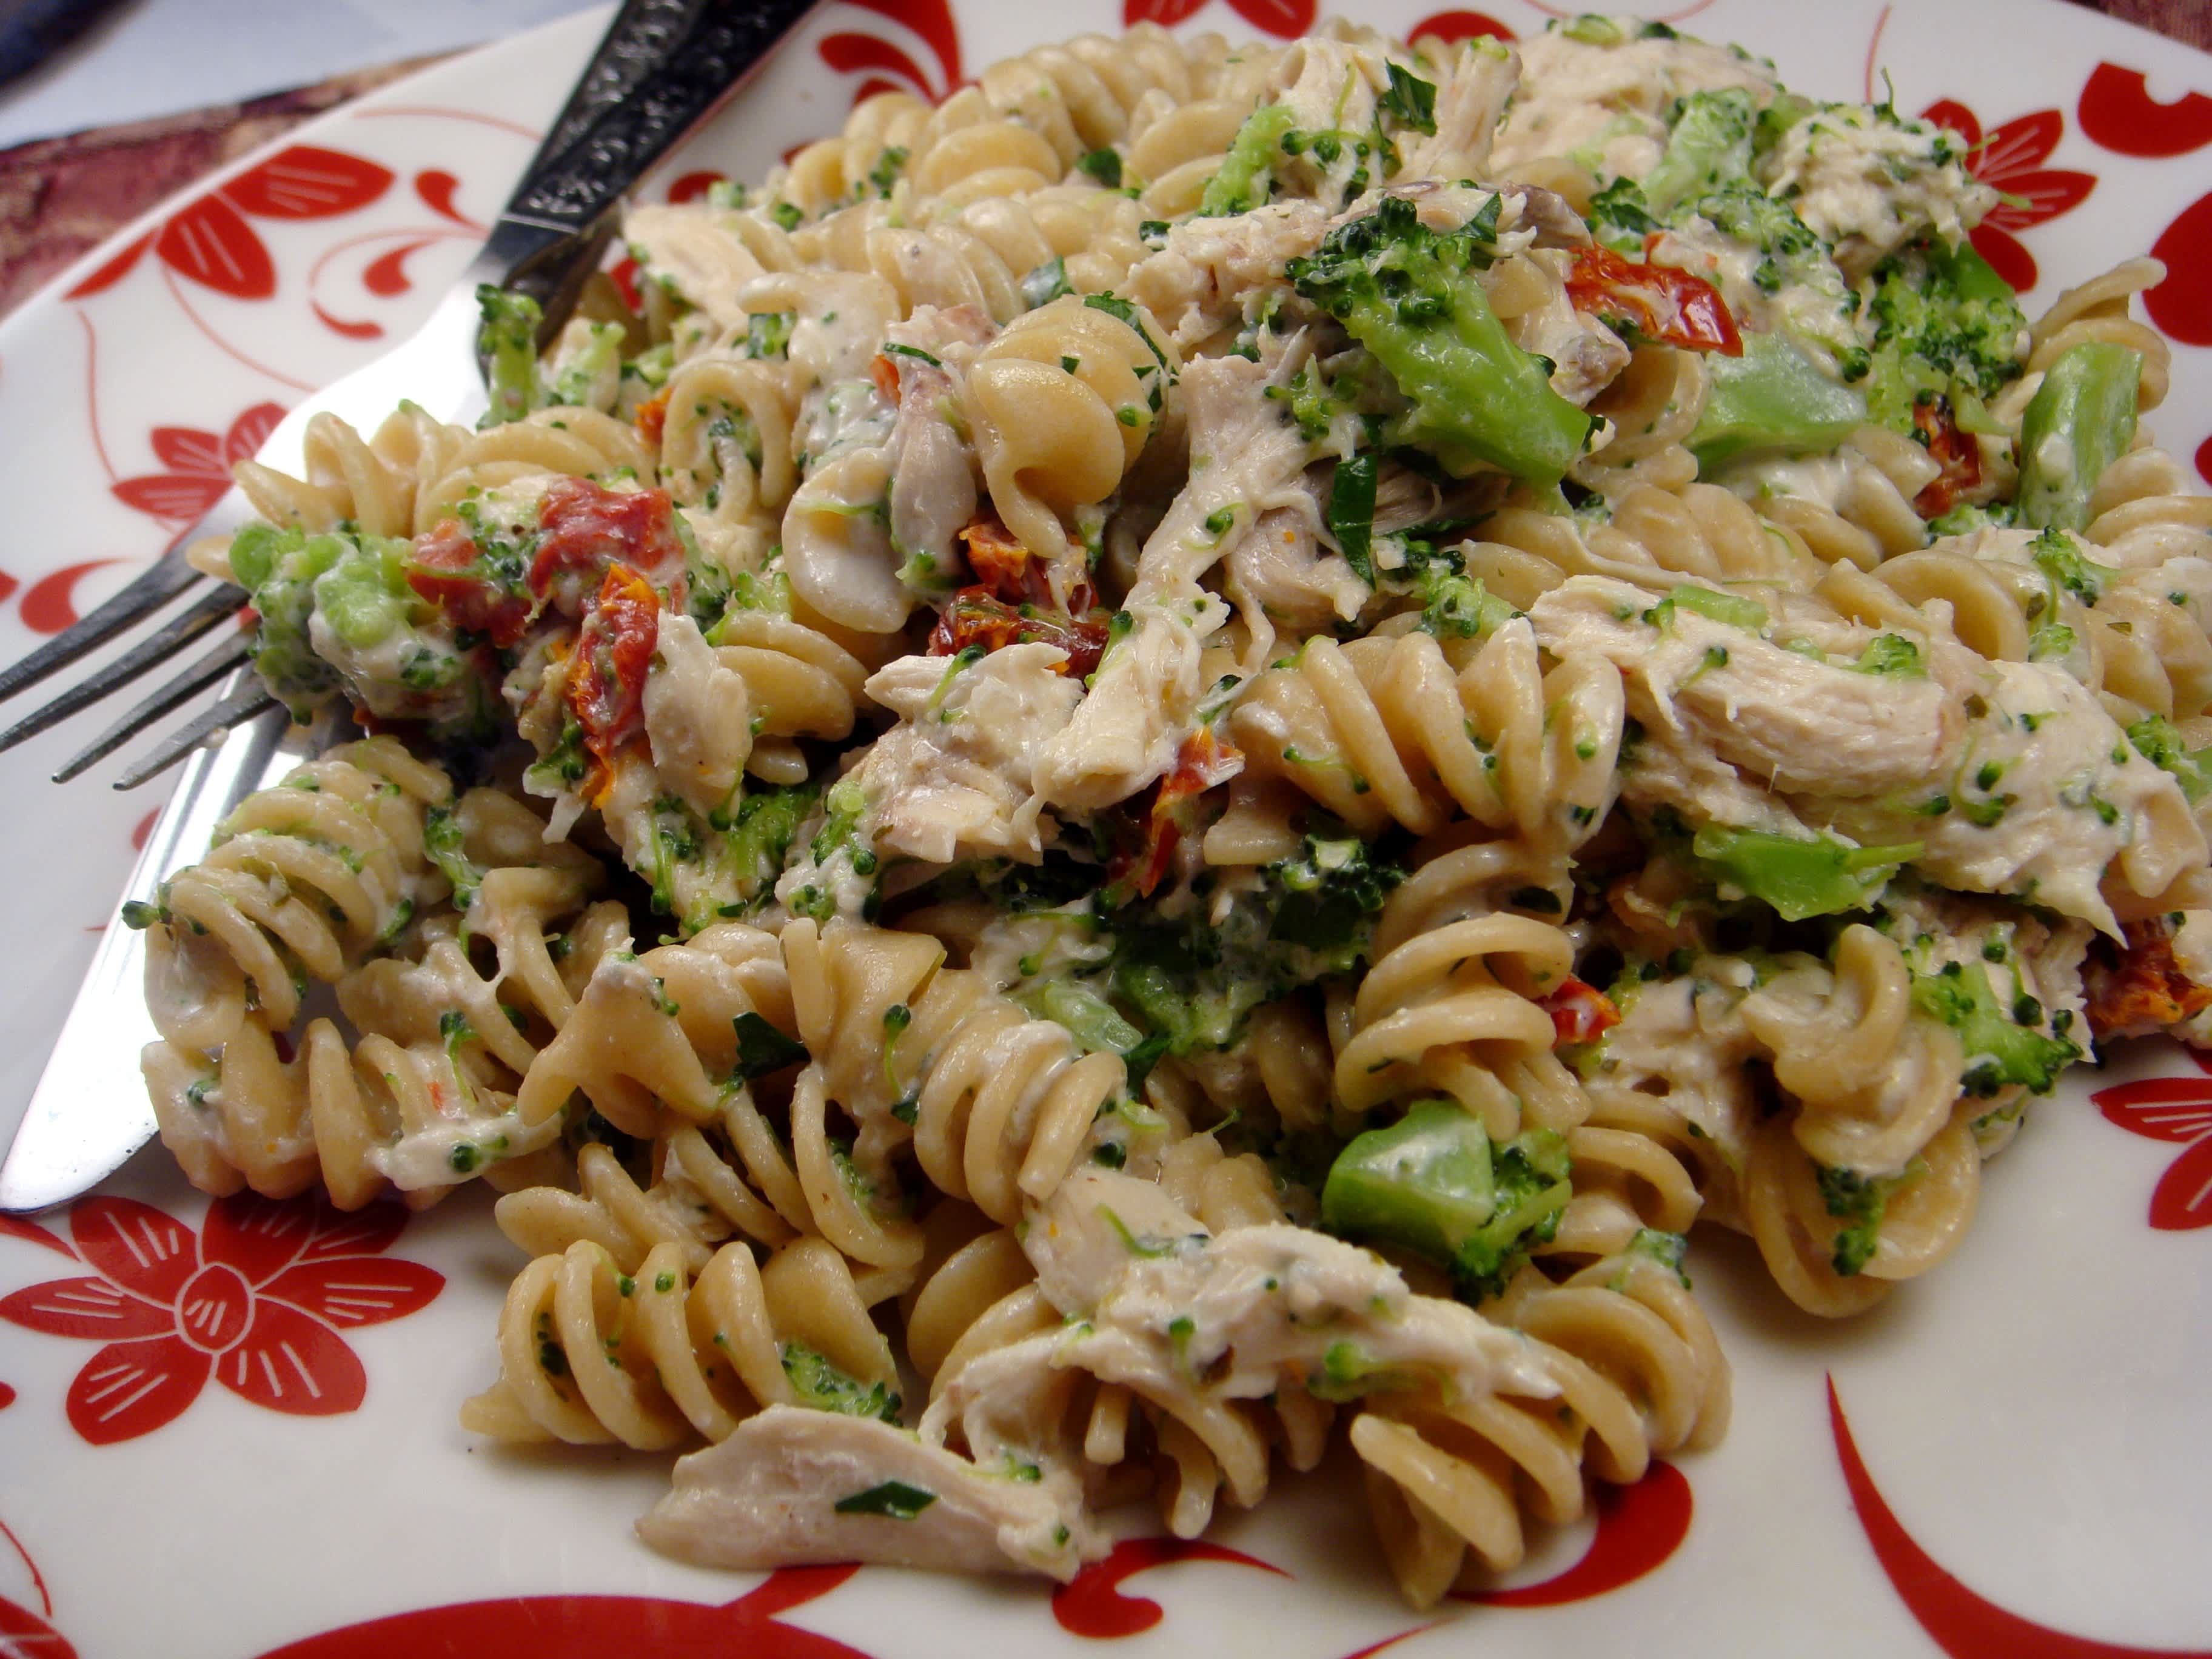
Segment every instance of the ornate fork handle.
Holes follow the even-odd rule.
[[[550,317],[566,308],[558,302],[592,262],[579,247],[597,250],[604,222],[630,185],[725,98],[811,4],[812,0],[627,0],[544,143],[517,185],[489,241],[483,263],[501,268],[507,283],[538,297]]]

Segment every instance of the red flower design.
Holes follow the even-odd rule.
[[[1911,1535],[1880,1493],[1856,1446],[1832,1376],[1826,1385],[1833,1441],[1855,1510],[1877,1561],[1909,1612],[1950,1659],[2212,1659],[2205,1650],[2149,1650],[2100,1641],[2032,1623],[1980,1595],[1938,1563]]]
[[[518,1596],[406,1612],[312,1636],[264,1654],[261,1659],[389,1659],[390,1655],[467,1654],[472,1659],[597,1659],[611,1652],[674,1656],[744,1655],[745,1659],[869,1659],[867,1655],[840,1641],[782,1620],[779,1614],[821,1598],[854,1577],[855,1565],[779,1567],[747,1594],[719,1607],[662,1598],[613,1595]]]
[[[125,478],[112,486],[112,493],[127,505],[167,524],[189,525],[204,515],[230,487],[232,466],[253,456],[286,412],[281,404],[264,401],[244,410],[223,434],[182,427],[160,427],[153,429],[150,443],[167,471]]]
[[[2185,1148],[2168,1168],[2154,1190],[2148,1212],[2149,1225],[2160,1231],[2183,1231],[2212,1227],[2212,1078],[2185,1076],[2145,1079],[2097,1091],[2092,1097],[2109,1121],[2145,1138],[2182,1145]],[[2191,1053],[2201,1073],[2209,1069],[2204,1057]]]
[[[267,300],[276,293],[275,262],[248,219],[304,220],[337,216],[357,210],[380,198],[395,179],[389,169],[363,158],[314,146],[295,144],[183,206],[158,228],[118,252],[68,291],[67,299],[84,299],[112,287],[132,270],[150,246],[170,270],[238,300]]]
[[[1228,0],[1231,7],[1255,28],[1284,39],[1293,38],[1312,28],[1317,11],[1316,0]],[[1124,27],[1148,21],[1167,27],[1175,26],[1202,9],[1208,0],[1124,0]]]
[[[1509,41],[1517,39],[1512,28],[1485,13],[1455,9],[1438,12],[1413,25],[1404,35],[1409,40],[1431,36],[1450,42],[1486,36]]]
[[[1127,1595],[1120,1588],[1127,1578],[1164,1564],[1194,1560],[1217,1561],[1255,1568],[1284,1577],[1291,1576],[1266,1561],[1216,1543],[1150,1535],[1117,1541],[1107,1557],[1084,1568],[1074,1579],[1053,1591],[1052,1607],[1058,1624],[1072,1633],[1093,1639],[1111,1640],[1139,1634],[1160,1624],[1164,1615],[1158,1603],[1146,1597]]]
[[[317,1200],[278,1203],[245,1194],[211,1205],[201,1236],[160,1210],[129,1199],[94,1198],[74,1206],[69,1222],[78,1255],[98,1275],[46,1281],[0,1299],[0,1318],[46,1334],[105,1343],[78,1373],[66,1397],[69,1421],[88,1443],[108,1444],[144,1435],[175,1419],[197,1398],[210,1375],[242,1398],[271,1409],[305,1416],[355,1411],[366,1394],[366,1373],[339,1331],[398,1318],[427,1304],[443,1287],[442,1275],[416,1262],[378,1259],[405,1227],[406,1212],[389,1205],[345,1215]]]
[[[2156,159],[2179,155],[2212,143],[2212,98],[2192,90],[2171,105],[2151,98],[2145,73],[2101,61],[2088,76],[2077,106],[2077,117],[2083,134],[2102,147],[2131,156]]]
[[[2000,203],[1971,234],[1975,250],[2015,289],[2025,291],[2035,286],[2039,271],[2034,258],[2014,233],[2046,222],[2072,210],[2088,196],[2097,181],[2094,174],[2044,167],[2065,130],[2063,113],[2055,109],[2040,110],[2009,121],[1985,135],[1977,116],[1960,102],[1945,99],[1924,109],[1921,117],[1957,133],[1968,148],[1966,164],[1972,176],[2013,198]]]

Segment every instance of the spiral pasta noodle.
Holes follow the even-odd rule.
[[[1625,1255],[1595,1262],[1556,1286],[1532,1271],[1515,1284],[1492,1311],[1528,1337],[1565,1405],[1499,1396],[1457,1407],[1417,1397],[1380,1396],[1359,1412],[1349,1436],[1364,1465],[1376,1530],[1400,1587],[1417,1608],[1433,1605],[1455,1582],[1467,1559],[1500,1571],[1518,1564],[1525,1549],[1524,1511],[1551,1523],[1571,1522],[1583,1511],[1587,1477],[1625,1485],[1641,1478],[1653,1456],[1713,1443],[1725,1432],[1729,1408],[1729,1373],[1707,1321],[1674,1273],[1648,1257]]]
[[[897,1376],[887,1344],[871,1322],[843,1257],[818,1240],[802,1240],[757,1263],[744,1243],[725,1246],[695,1275],[675,1245],[657,1246],[631,1274],[621,1273],[602,1248],[584,1241],[531,1263],[510,1287],[499,1322],[501,1379],[464,1407],[463,1426],[497,1440],[618,1443],[645,1451],[726,1437],[746,1415],[764,1406],[799,1401],[792,1373],[827,1363],[849,1383],[878,1389],[895,1411]]]

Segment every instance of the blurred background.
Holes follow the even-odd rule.
[[[347,98],[361,94],[427,60],[583,9],[599,0],[0,0],[0,315],[117,228],[204,173]],[[2079,0],[2075,1],[2212,51],[2212,0]],[[1771,0],[1778,6],[1820,4],[1820,0]],[[1335,0],[1356,15],[1357,0]]]

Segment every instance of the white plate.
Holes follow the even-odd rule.
[[[344,1655],[871,1654],[1231,1650],[1337,1659],[1393,1641],[1398,1652],[2063,1656],[2212,1646],[2212,1081],[2159,1044],[2040,1104],[1985,1184],[1983,1215],[1955,1259],[1855,1325],[1824,1327],[1784,1306],[1739,1240],[1700,1235],[1692,1265],[1737,1373],[1729,1439],[1601,1505],[1607,1520],[1545,1541],[1509,1596],[1415,1619],[1395,1601],[1346,1470],[1280,1483],[1267,1506],[1224,1524],[1209,1550],[1133,1544],[1071,1595],[871,1570],[732,1578],[674,1565],[635,1543],[629,1525],[665,1486],[666,1459],[628,1454],[507,1455],[471,1443],[453,1413],[494,1373],[493,1321],[516,1261],[472,1194],[416,1218],[204,1201],[153,1151],[52,1227],[0,1233],[0,1655]],[[1,659],[12,659],[123,580],[198,512],[273,410],[399,338],[464,263],[603,22],[587,15],[456,59],[324,118],[119,236],[0,327]],[[2053,0],[1959,0],[1893,7],[1864,0],[1706,0],[1667,15],[1697,33],[1770,52],[1792,87],[1856,99],[1889,75],[1903,110],[1953,100],[1990,135],[1983,172],[2015,198],[1980,240],[2037,307],[2064,284],[2156,246],[2176,267],[2151,313],[2179,345],[2176,393],[2154,420],[2168,447],[2212,469],[2212,60]],[[787,146],[828,130],[872,83],[940,94],[1006,52],[1124,20],[1099,0],[1044,8],[983,0],[830,0],[742,100],[661,174],[662,195],[711,169],[755,177]],[[0,760],[16,945],[0,963],[0,1124],[13,1124],[155,802],[42,779],[83,733],[70,727]],[[1129,0],[1129,13],[1237,33],[1297,31],[1313,0]],[[1531,33],[1553,12],[1528,0],[1446,18]],[[1370,0],[1364,18],[1402,28],[1432,13],[1421,0]],[[2091,1086],[2179,1073],[2131,1106]]]

